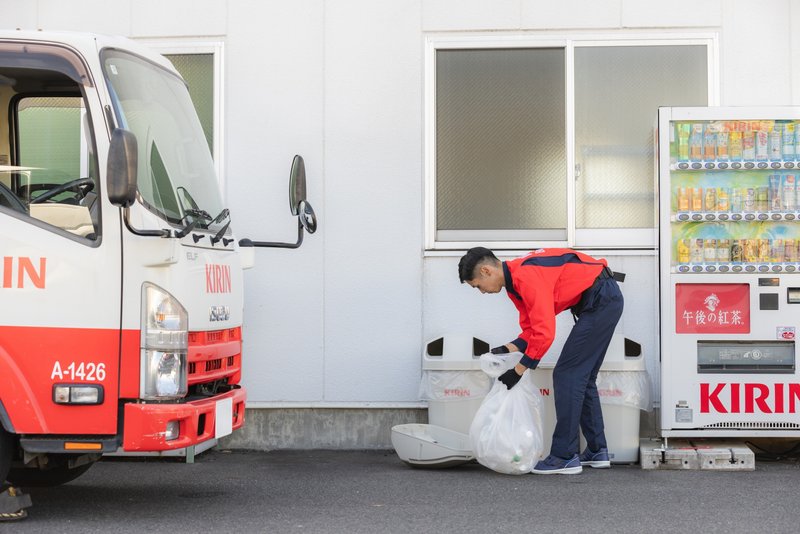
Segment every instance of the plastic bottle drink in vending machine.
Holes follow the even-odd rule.
[[[786,175],[783,182],[782,199],[782,206],[785,211],[794,211],[796,208],[796,182],[795,175]]]
[[[691,188],[691,211],[699,212],[703,210],[703,188]]]
[[[784,242],[784,262],[796,262],[797,260],[795,239],[785,239]]]
[[[729,239],[722,239],[718,241],[717,248],[717,261],[726,263],[731,261],[731,243]]]
[[[767,239],[758,239],[758,262],[770,262],[772,253],[771,240]]]
[[[769,209],[772,211],[778,211],[782,210],[783,204],[781,199],[782,197],[782,181],[780,175],[769,175],[768,178],[769,187],[768,192],[768,199]]]
[[[771,262],[776,263],[782,262],[785,254],[784,247],[784,241],[781,239],[776,239],[772,241],[771,254]]]
[[[794,161],[796,156],[795,133],[795,122],[787,122],[783,124],[782,137],[782,158],[787,161]]]
[[[767,161],[769,152],[768,138],[769,132],[763,126],[755,132],[755,161]]]
[[[744,203],[744,211],[749,212],[755,211],[756,201],[756,197],[755,188],[748,188],[745,190]]]
[[[721,123],[718,128],[716,154],[717,160],[722,161],[729,161],[729,130],[728,123]]]
[[[691,131],[691,125],[688,123],[677,123],[678,145],[678,161],[689,161],[689,138]]]
[[[717,262],[717,239],[704,239],[704,262]]]
[[[703,263],[704,255],[704,246],[703,239],[691,239],[691,246],[690,255],[692,263]]]
[[[769,159],[772,161],[780,161],[782,158],[782,124],[776,121],[773,125],[769,133],[768,145],[769,155]]]
[[[731,211],[735,213],[741,213],[743,210],[743,198],[742,189],[738,188],[733,188],[731,198]]]
[[[742,239],[743,257],[743,261],[749,263],[753,263],[758,261],[758,239]]]
[[[712,123],[705,124],[703,139],[703,159],[707,161],[712,161],[716,159],[717,131],[716,125]]]
[[[747,124],[746,128],[743,132],[742,139],[742,158],[746,161],[755,161],[755,132],[750,128],[749,123],[745,123]]]
[[[731,261],[735,263],[741,263],[743,260],[743,250],[741,241],[736,239],[732,241],[731,250]]]
[[[727,188],[718,188],[717,193],[717,211],[725,213],[730,211],[730,199],[729,192]]]
[[[677,251],[678,249],[678,262],[682,264],[689,263],[690,257],[690,239],[682,239],[678,241]]]
[[[734,129],[730,132],[728,149],[730,158],[733,161],[742,161],[742,152],[743,148],[742,143],[742,131],[738,129],[738,123],[732,123]]]
[[[765,212],[769,210],[769,186],[764,186],[762,187],[758,187],[756,191],[756,211]]]
[[[683,212],[688,212],[690,207],[690,197],[688,188],[684,187],[679,187],[677,193],[677,207],[678,211]]]
[[[701,161],[703,153],[703,123],[693,123],[691,126],[691,133],[689,139],[689,156],[691,161]]]
[[[706,212],[716,211],[717,206],[716,193],[716,188],[710,187],[706,188],[704,207]]]

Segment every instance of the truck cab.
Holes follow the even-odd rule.
[[[233,236],[229,212],[223,204],[209,149],[183,80],[166,59],[126,39],[75,33],[0,32],[0,292],[3,309],[0,313],[0,479],[15,484],[57,484],[76,477],[104,453],[120,451],[160,451],[187,447],[229,434],[244,423],[246,391],[240,384],[242,373],[243,268],[252,265],[252,241],[240,245]]]

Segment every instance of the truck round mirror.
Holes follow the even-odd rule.
[[[313,234],[317,228],[317,221],[315,213],[312,207],[307,201],[303,200],[298,204],[299,210],[299,219],[302,226],[309,234]]]
[[[304,161],[301,155],[295,155],[290,172],[289,197],[290,208],[292,215],[301,215],[302,219],[300,203],[306,201],[306,181]]]

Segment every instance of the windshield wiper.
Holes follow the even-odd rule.
[[[220,230],[215,236],[211,238],[211,242],[212,246],[221,240],[223,240],[223,245],[227,247],[229,240],[223,238],[230,225],[231,222],[230,219],[228,221]],[[229,209],[225,208],[220,213],[210,224],[212,224],[216,222],[220,222],[226,218],[229,218]]]
[[[184,220],[188,217],[193,217],[193,220],[183,227],[180,231],[175,233],[175,237],[182,238],[187,235],[199,224],[204,220],[212,220],[212,217],[205,210],[199,209],[189,209],[185,210],[185,214],[182,220]]]

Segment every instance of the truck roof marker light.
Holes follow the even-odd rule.
[[[104,391],[102,385],[68,384],[53,384],[53,402],[57,404],[66,405],[95,405],[102,404],[104,399]]]

